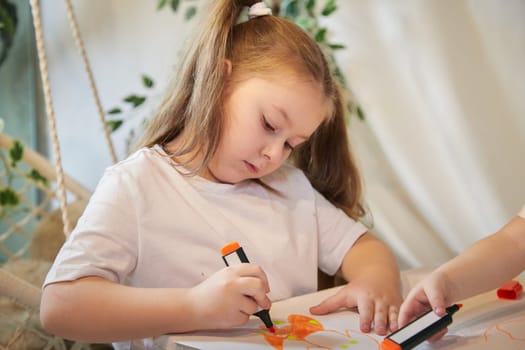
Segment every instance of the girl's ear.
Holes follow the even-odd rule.
[[[226,75],[227,76],[229,77],[231,75],[232,69],[232,64],[231,60],[227,59],[225,59],[224,62],[224,67]]]

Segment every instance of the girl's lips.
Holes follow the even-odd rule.
[[[259,172],[259,168],[258,168],[254,165],[252,163],[245,161],[243,162],[245,163],[247,168],[250,172],[255,174]]]

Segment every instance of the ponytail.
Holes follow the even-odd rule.
[[[150,147],[156,144],[164,146],[185,131],[184,141],[178,149],[171,152],[171,156],[191,155],[190,161],[199,154],[205,155],[202,164],[195,172],[199,171],[209,162],[218,144],[222,127],[221,99],[223,95],[226,71],[224,64],[231,50],[232,40],[232,30],[244,7],[257,1],[212,0],[205,12],[195,37],[191,41],[180,61],[178,70],[171,87],[161,104],[158,112],[149,125],[139,147]]]

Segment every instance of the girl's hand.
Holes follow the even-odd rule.
[[[250,316],[261,308],[269,309],[272,303],[266,295],[270,290],[266,274],[259,265],[244,263],[225,268],[215,273],[211,277],[189,290],[189,295],[192,306],[192,313],[197,329],[220,329],[243,325],[247,323]]]
[[[311,314],[321,315],[336,311],[342,308],[352,308],[357,307],[360,317],[360,330],[363,332],[369,332],[373,328],[378,335],[386,335],[388,328],[391,332],[397,329],[398,310],[402,300],[399,290],[394,290],[397,288],[386,287],[379,275],[374,278],[369,278],[365,280],[354,280],[346,285],[333,296],[325,300],[318,305],[310,308]]]

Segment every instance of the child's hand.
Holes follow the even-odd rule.
[[[383,282],[378,278],[359,281],[355,280],[343,287],[338,293],[327,299],[318,305],[310,308],[312,314],[320,315],[330,313],[342,308],[352,308],[357,307],[360,317],[360,329],[364,332],[368,332],[373,328],[378,335],[386,335],[388,328],[391,332],[397,329],[397,322],[399,306],[402,300],[400,293],[396,288],[386,288]]]
[[[449,284],[446,275],[436,272],[431,274],[418,283],[414,288],[412,288],[400,308],[399,323],[401,327],[407,324],[425,312],[431,309],[440,316],[442,316],[446,314],[445,308],[453,302],[450,298]],[[441,336],[445,334],[444,332]]]
[[[191,302],[191,311],[198,329],[220,329],[243,325],[248,322],[249,317],[261,308],[270,309],[271,303],[266,294],[270,291],[268,282],[265,272],[257,265],[244,263],[238,265],[227,267],[215,273],[209,278],[193,288],[189,291]]]

